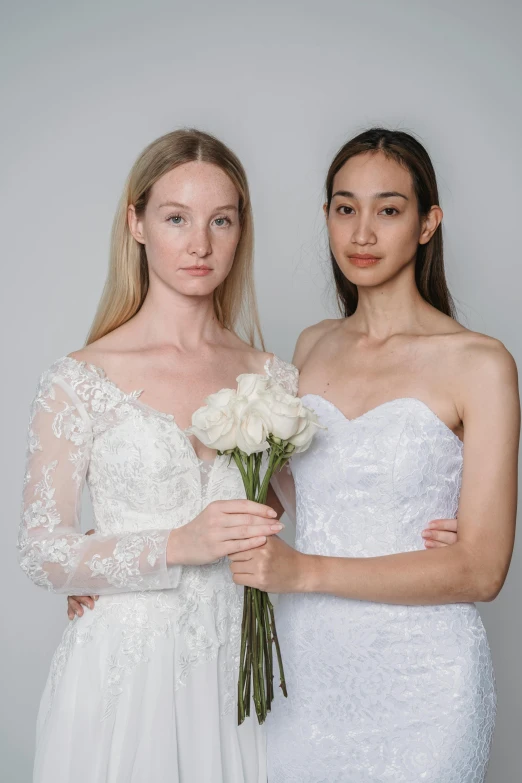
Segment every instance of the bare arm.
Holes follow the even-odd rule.
[[[397,604],[416,604],[420,605],[493,600],[505,581],[513,549],[517,490],[517,464],[520,412],[515,364],[506,350],[496,345],[480,351],[473,359],[463,396],[462,416],[465,432],[464,472],[458,517],[459,525],[458,541],[454,546],[369,558],[336,558],[300,554],[277,538],[243,562],[239,558],[233,563],[234,579],[239,584],[252,584],[274,592],[320,592],[355,599]]]

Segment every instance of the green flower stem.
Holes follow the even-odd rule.
[[[239,450],[235,449],[232,453],[232,456],[241,474],[242,478],[248,498],[248,480],[246,472],[243,465],[243,462],[240,455]]]
[[[238,726],[250,715],[251,696],[254,704],[258,721],[262,724],[271,708],[274,696],[273,644],[275,644],[280,674],[280,684],[285,697],[287,693],[281,653],[277,636],[273,607],[267,592],[245,586],[241,635],[240,666],[238,684]],[[247,455],[236,448],[231,454],[241,474],[247,498],[262,503],[266,503],[270,480],[273,474],[289,460],[291,454],[286,451],[287,442],[278,442],[269,438],[268,462],[265,474],[260,483],[260,473],[264,457],[263,453]]]
[[[252,595],[257,624],[257,632],[258,656],[257,665],[258,699],[260,706],[260,710],[258,717],[262,723],[267,712],[264,673],[264,626],[262,619],[260,608],[260,590],[253,589]]]
[[[247,497],[252,500],[255,498],[254,477],[254,455],[249,455],[247,458],[247,474],[248,484]]]
[[[263,453],[261,452],[256,454],[255,455],[254,483],[253,490],[254,496],[258,496],[259,490],[259,482],[260,470],[263,458]]]
[[[263,620],[264,625],[267,631],[270,630],[270,634],[266,633],[264,637],[266,670],[267,692],[267,707],[269,711],[274,697],[273,680],[273,664],[272,651],[271,647],[272,643],[271,627],[267,604],[268,595],[264,591],[261,595],[262,604]]]
[[[285,697],[288,697],[282,659],[276,628],[273,606],[269,598],[268,599],[268,607],[270,615],[272,635],[276,647],[276,651],[280,673],[280,686]]]
[[[247,622],[248,604],[245,600],[243,606],[242,629],[240,659],[240,673],[238,683],[238,725],[241,725],[245,718],[245,711],[243,695],[244,693],[244,688],[245,670],[244,666],[248,629]]]

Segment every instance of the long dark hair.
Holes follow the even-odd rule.
[[[326,178],[326,203],[329,211],[332,197],[334,177],[349,159],[360,154],[380,151],[406,168],[412,177],[420,215],[425,217],[432,205],[439,205],[437,182],[432,162],[426,150],[420,142],[411,135],[402,131],[394,131],[382,128],[371,128],[353,138],[341,147],[332,162]],[[442,227],[440,224],[429,242],[418,247],[415,269],[416,284],[421,295],[430,304],[450,317],[456,318],[456,309],[447,285],[444,268]],[[345,278],[330,248],[330,256],[340,310],[345,317],[352,315],[357,308],[358,298],[357,286]]]

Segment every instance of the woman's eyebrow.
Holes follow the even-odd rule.
[[[393,197],[400,197],[406,200],[409,200],[407,196],[399,192],[395,191],[386,191],[384,192],[380,192],[373,195],[373,198],[378,199],[388,198]],[[332,197],[333,198],[338,197],[351,198],[356,199],[357,197],[353,192],[349,191],[340,191],[335,192]]]
[[[379,199],[394,197],[400,197],[406,200],[408,200],[407,196],[399,192],[395,191],[384,191],[386,192],[381,192],[374,195],[374,198]]]
[[[161,203],[158,208],[168,207],[172,207],[184,209],[188,211],[192,211],[190,207],[181,203],[172,201]],[[237,205],[230,204],[232,205],[217,206],[213,211],[217,211],[232,210],[238,211]]]

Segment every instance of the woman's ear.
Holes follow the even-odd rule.
[[[426,216],[422,219],[421,232],[419,240],[419,244],[427,244],[441,223],[443,218],[443,212],[439,205],[433,205],[430,209]]]
[[[135,240],[141,244],[145,244],[145,237],[143,231],[143,222],[138,216],[136,212],[135,206],[131,204],[128,208],[127,217],[129,228],[130,231]]]
[[[328,204],[326,203],[323,204],[323,210],[326,221],[328,218],[328,211],[329,213]]]

